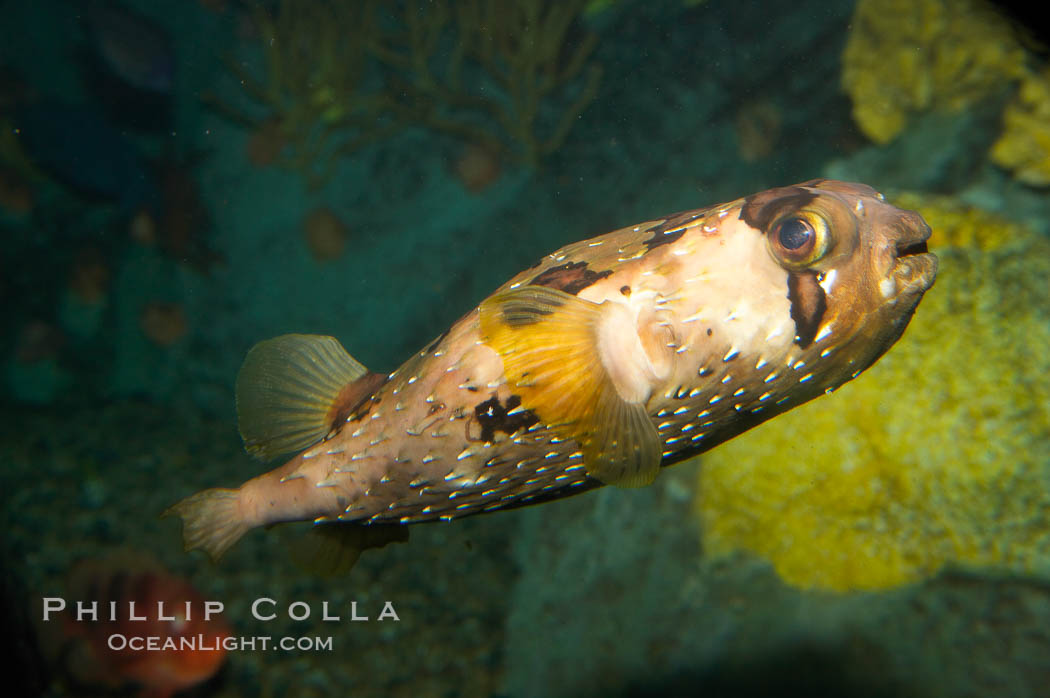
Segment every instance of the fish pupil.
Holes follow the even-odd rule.
[[[778,239],[782,247],[788,250],[796,250],[804,246],[812,237],[813,231],[810,225],[804,220],[797,218],[792,218],[782,223],[778,229]]]

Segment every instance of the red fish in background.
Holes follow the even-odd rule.
[[[121,555],[78,563],[71,572],[62,623],[64,643],[60,651],[62,668],[74,682],[117,689],[133,684],[138,686],[142,697],[165,698],[203,682],[216,674],[225,660],[224,639],[230,636],[229,628],[220,617],[205,618],[205,598],[185,580],[171,574],[157,563],[134,556]],[[170,639],[174,648],[160,649],[132,649],[131,638],[154,638],[160,648]],[[90,620],[90,616],[77,617],[77,602],[87,605],[97,601],[97,620]],[[134,616],[146,620],[132,620],[130,601],[134,603]],[[193,641],[191,646],[179,647],[183,639]],[[160,613],[158,602],[164,604]]]

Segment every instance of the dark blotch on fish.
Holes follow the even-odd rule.
[[[586,262],[569,262],[546,270],[533,278],[530,284],[554,288],[570,294],[575,295],[585,288],[612,274],[612,270],[607,270],[600,272],[596,272],[588,268]]]
[[[338,429],[346,422],[359,421],[365,417],[377,402],[375,395],[379,390],[390,378],[387,374],[369,373],[345,387],[336,400],[336,405],[340,406],[333,415],[332,424],[333,428]]]
[[[660,246],[672,243],[683,236],[687,228],[687,224],[707,214],[708,208],[700,211],[676,214],[670,217],[662,223],[652,228],[653,237],[644,241],[648,253]]]
[[[748,225],[765,232],[773,221],[781,216],[796,212],[817,198],[817,193],[802,187],[818,185],[822,180],[813,180],[800,185],[777,188],[762,192],[745,198],[745,203],[741,210],[740,217]]]
[[[512,394],[507,400],[505,404],[501,404],[496,396],[476,406],[474,412],[475,419],[481,428],[480,441],[493,442],[496,432],[501,432],[509,436],[521,429],[528,428],[539,421],[538,417],[529,410],[521,410],[512,415],[507,414],[521,406],[521,397]]]
[[[817,279],[817,273],[812,271],[790,273],[788,281],[788,297],[791,303],[790,314],[796,328],[796,342],[801,348],[806,348],[813,342],[827,307],[826,296]]]

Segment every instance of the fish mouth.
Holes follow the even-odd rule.
[[[896,283],[897,295],[902,295],[916,293],[923,293],[933,285],[936,276],[938,265],[938,258],[928,251],[927,241],[931,233],[927,226],[923,226],[916,238],[901,240],[896,243],[894,268],[891,273]]]
[[[896,255],[898,259],[902,257],[928,253],[927,239],[922,239],[924,240],[907,243],[898,243],[896,251]]]

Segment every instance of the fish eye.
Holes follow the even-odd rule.
[[[775,258],[782,264],[789,267],[798,268],[811,265],[823,257],[828,250],[830,237],[827,223],[823,217],[811,211],[800,211],[776,221],[769,230],[768,239],[771,250]]]
[[[812,227],[806,220],[799,218],[792,218],[781,223],[778,227],[777,234],[780,245],[787,250],[797,250],[814,238],[814,232]]]

